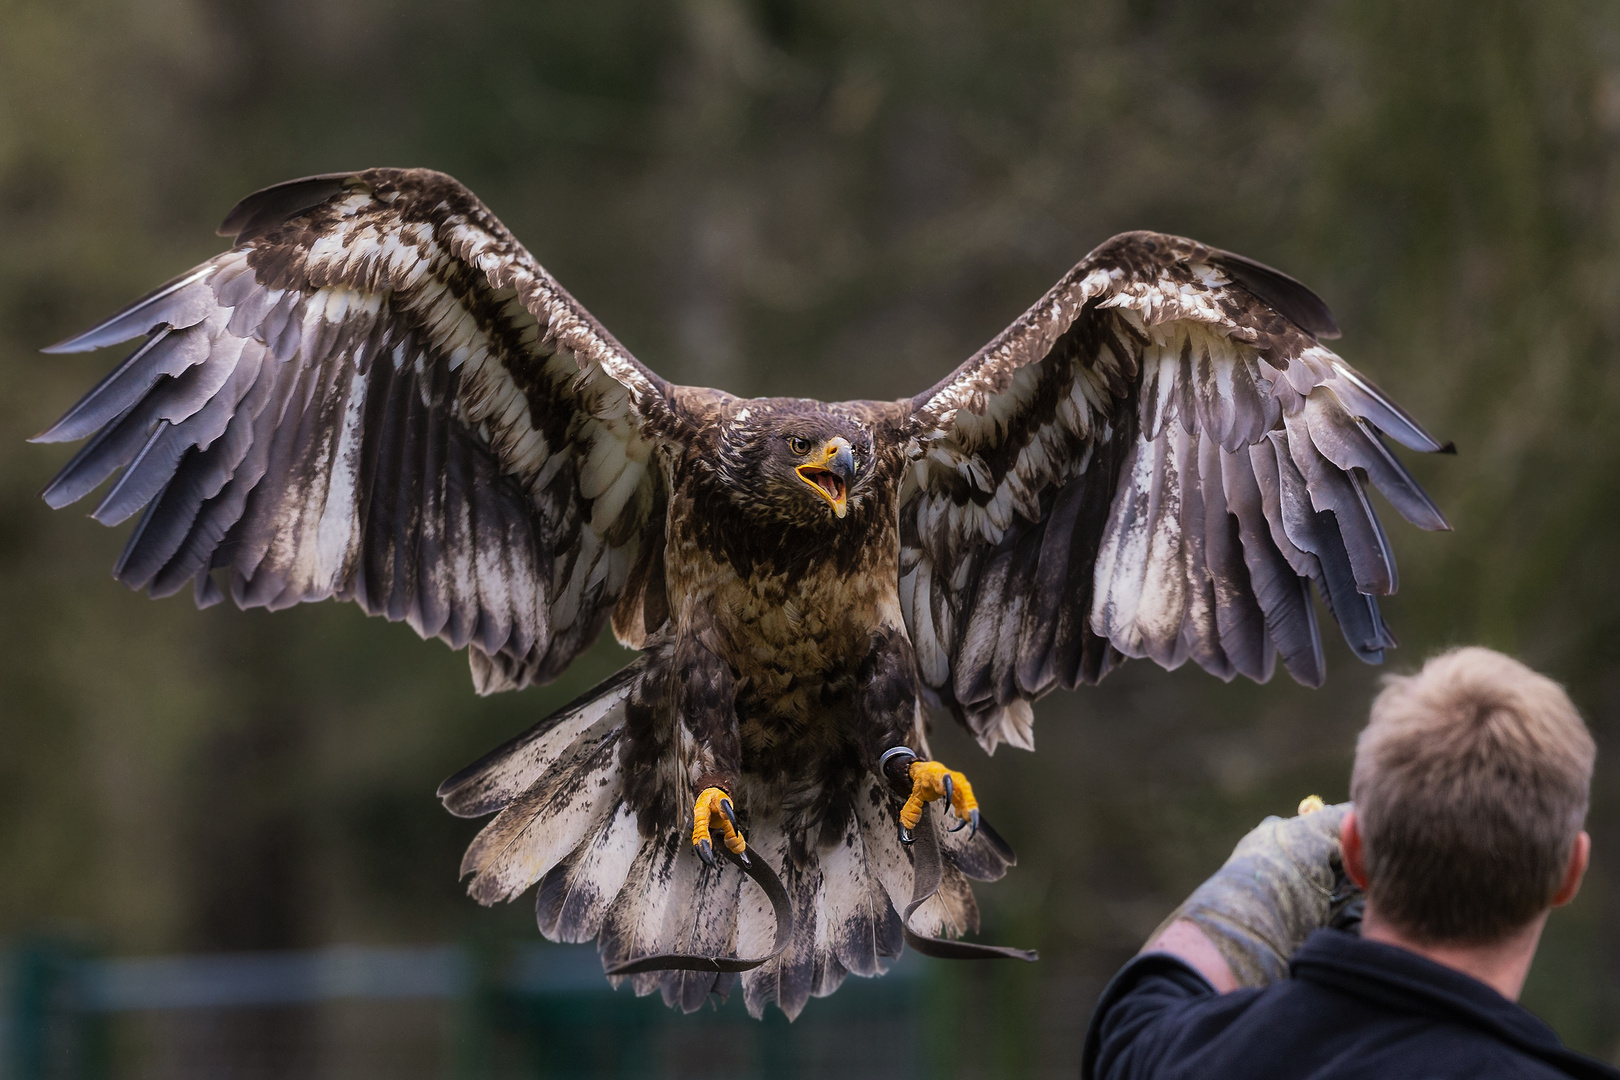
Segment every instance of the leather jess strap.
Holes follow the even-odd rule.
[[[942,880],[942,862],[933,814],[924,813],[914,834],[916,839],[912,846],[914,879],[913,897],[902,918],[902,929],[906,944],[921,954],[940,959],[963,960],[1014,959],[1032,962],[1038,960],[1037,951],[945,939],[918,934],[910,926],[911,915],[936,894]],[[981,822],[981,831],[988,826]]]
[[[772,905],[775,922],[775,936],[771,951],[755,958],[677,953],[657,954],[627,961],[606,970],[608,976],[628,975],[654,971],[681,970],[720,972],[744,972],[763,965],[783,951],[791,940],[794,923],[792,909],[786,890],[780,879],[763,858],[736,855],[722,846],[720,851],[747,874],[766,894]]]
[[[668,970],[704,971],[722,973],[747,971],[765,964],[785,950],[792,937],[794,922],[792,907],[783,883],[762,857],[741,858],[722,848],[723,853],[764,891],[772,904],[776,932],[771,950],[762,956],[750,958],[679,953],[655,954],[627,961],[607,969],[606,975],[617,976]],[[932,815],[925,813],[916,831],[913,847],[914,894],[902,917],[904,942],[923,956],[953,960],[1011,959],[1037,961],[1037,951],[943,939],[916,933],[910,926],[911,915],[938,892],[943,872],[940,849]]]

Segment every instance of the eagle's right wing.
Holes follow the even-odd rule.
[[[424,170],[375,169],[286,182],[244,199],[220,228],[236,245],[52,352],[86,351],[144,335],[141,346],[36,442],[93,438],[43,492],[53,508],[75,502],[121,468],[123,472],[92,516],[110,526],[145,508],[114,573],[119,580],[163,597],[194,581],[202,605],[221,598],[211,571],[223,570],[237,605],[275,608],[335,596],[471,651],[475,681],[483,692],[551,679],[596,638],[611,611],[621,638],[635,646],[663,621],[663,481],[649,458],[657,442],[681,434],[662,380],[639,364],[569,296],[466,188],[447,176]]]

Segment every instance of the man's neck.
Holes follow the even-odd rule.
[[[1546,917],[1545,912],[1523,928],[1500,941],[1485,945],[1423,943],[1413,940],[1380,918],[1369,900],[1360,930],[1363,938],[1396,946],[1468,975],[1490,986],[1510,1000],[1517,1001],[1534,957]]]

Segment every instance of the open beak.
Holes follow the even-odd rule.
[[[839,436],[829,441],[816,459],[795,468],[800,478],[826,500],[838,518],[843,518],[847,512],[847,495],[856,473],[852,450],[847,441]]]

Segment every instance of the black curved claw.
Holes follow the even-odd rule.
[[[729,798],[725,798],[720,801],[720,808],[734,830],[740,831],[737,817],[732,804]]]
[[[954,784],[948,772],[943,775],[944,800],[947,808],[952,807],[954,800]]]
[[[915,843],[915,836],[911,830],[902,825],[899,827],[899,838],[903,844],[909,845]]]
[[[959,820],[957,824],[946,830],[951,833],[959,832],[964,828],[968,827],[970,821],[964,820]]]
[[[751,861],[748,852],[745,850],[735,856],[740,865],[746,868],[751,867]]]
[[[707,866],[712,868],[716,866],[716,863],[711,843],[708,839],[704,839],[696,845],[697,852],[700,858]]]
[[[974,838],[979,830],[980,824],[980,811],[976,808],[970,811],[969,822],[971,825],[970,839]]]

